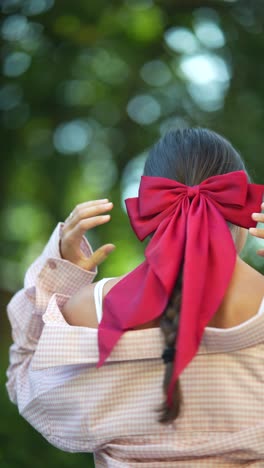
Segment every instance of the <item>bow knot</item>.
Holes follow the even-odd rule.
[[[187,195],[189,199],[193,199],[195,196],[199,194],[200,190],[199,189],[199,185],[194,185],[196,186],[187,186]]]

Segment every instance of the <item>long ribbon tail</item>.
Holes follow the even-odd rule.
[[[187,221],[187,233],[183,279],[182,302],[180,316],[179,329],[176,346],[176,353],[172,378],[169,387],[167,398],[168,405],[172,405],[174,386],[180,374],[193,358],[197,352],[203,335],[204,329],[219,307],[224,297],[234,270],[236,259],[236,252],[233,240],[226,222],[213,203],[203,197],[199,200],[194,200],[190,208]]]

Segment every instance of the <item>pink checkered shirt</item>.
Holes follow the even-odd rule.
[[[264,467],[264,314],[258,314],[238,327],[222,330],[206,328],[198,353],[181,377],[184,402],[182,415],[172,425],[164,426],[158,423],[156,411],[163,399],[162,388],[164,368],[161,358],[163,347],[163,338],[159,328],[131,331],[124,334],[104,366],[96,368],[98,358],[97,329],[71,326],[66,323],[60,311],[65,301],[81,287],[93,280],[96,272],[87,272],[60,258],[58,246],[61,225],[58,225],[43,253],[28,270],[25,279],[25,287],[14,296],[8,307],[8,314],[12,326],[14,343],[10,350],[10,365],[7,372],[8,379],[7,388],[11,401],[17,404],[20,414],[55,447],[68,452],[94,452],[96,467],[126,468],[139,466],[143,468],[183,467],[231,467],[244,466],[257,468]],[[83,249],[90,255],[89,245],[83,241]]]

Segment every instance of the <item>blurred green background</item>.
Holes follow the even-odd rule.
[[[143,251],[130,229],[124,210],[123,198],[136,195],[140,176],[148,149],[152,143],[168,130],[176,127],[203,126],[211,128],[227,137],[242,154],[255,181],[264,183],[263,149],[264,49],[264,1],[210,0],[159,0],[1,0],[1,59],[2,65],[0,83],[1,143],[0,207],[1,225],[0,269],[1,283],[1,325],[0,468],[57,467],[93,467],[92,455],[86,454],[67,454],[49,446],[17,413],[16,407],[9,402],[5,388],[8,348],[11,341],[5,307],[12,294],[21,287],[26,268],[41,251],[57,222],[66,218],[76,204],[91,199],[109,197],[115,204],[111,223],[92,232],[88,236],[94,248],[105,242],[115,242],[117,249],[100,269],[100,276],[121,275],[141,262]],[[244,252],[246,259],[264,273],[264,262],[255,255],[258,241],[250,240]]]

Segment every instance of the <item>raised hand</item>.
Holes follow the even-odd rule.
[[[97,226],[107,223],[112,217],[107,213],[113,208],[113,204],[107,199],[84,202],[78,205],[77,205],[66,220],[62,231],[60,245],[61,257],[89,271],[93,269],[107,258],[108,256],[116,247],[112,244],[105,244],[98,249],[88,258],[82,253],[81,246],[82,236],[89,230]]]

